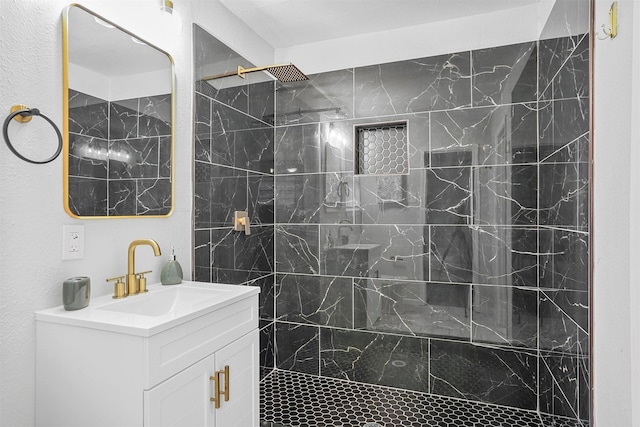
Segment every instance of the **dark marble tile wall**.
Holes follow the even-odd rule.
[[[285,84],[259,83],[221,89],[200,81],[195,84],[195,278],[199,280],[260,285],[261,365],[263,376],[273,368],[526,409],[586,420],[588,416],[589,355],[588,198],[588,57],[582,37],[520,44],[312,75],[309,81]],[[354,135],[356,126],[399,122],[407,123],[409,174],[398,176],[359,175],[354,168]],[[209,63],[220,72],[246,61],[196,26],[194,41],[197,73],[205,74]],[[248,237],[231,231],[230,222],[234,210],[249,209],[254,233]]]
[[[540,72],[539,76],[540,98],[539,128],[540,160],[539,170],[541,191],[539,200],[540,220],[539,250],[540,258],[539,346],[541,354],[539,361],[540,377],[539,389],[541,410],[552,414],[589,419],[589,301],[590,284],[589,271],[589,59],[589,35],[583,35],[540,41]]]
[[[589,157],[588,72],[588,38],[580,37],[526,43],[319,74],[302,83],[276,84],[274,161],[275,235],[275,367],[283,369],[533,410],[580,419],[588,419],[588,258]],[[354,140],[357,126],[407,122],[409,173],[401,176],[359,175],[354,166]]]
[[[247,61],[201,28],[194,24],[194,52],[196,76],[194,99],[194,279],[202,282],[240,284],[260,287],[260,369],[262,378],[274,369],[276,345],[275,310],[275,233],[274,126],[274,82],[249,83],[244,81],[238,86],[231,85],[217,87],[197,78],[236,69],[238,65],[248,66]],[[233,231],[234,211],[247,211],[250,219],[251,235]]]
[[[171,199],[171,94],[109,102],[71,89],[69,93],[69,206],[74,213],[80,216],[113,216],[164,215],[170,212],[172,204]]]

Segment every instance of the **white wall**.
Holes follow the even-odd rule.
[[[1,141],[0,144],[0,425],[10,427],[32,426],[34,422],[34,376],[35,332],[34,311],[61,304],[61,283],[65,278],[86,274],[92,278],[92,297],[109,294],[113,285],[105,283],[106,278],[126,272],[126,253],[129,242],[137,238],[154,238],[160,243],[164,257],[156,258],[144,247],[137,250],[137,265],[154,270],[149,281],[158,281],[161,268],[173,245],[187,277],[191,274],[192,81],[191,19],[198,23],[242,53],[259,61],[273,59],[274,51],[251,31],[236,20],[215,0],[175,0],[174,4],[184,20],[184,32],[178,37],[156,26],[161,0],[84,0],[82,4],[170,53],[175,59],[177,100],[175,162],[175,209],[173,215],[167,219],[99,220],[73,220],[63,210],[62,183],[62,157],[47,165],[31,165],[17,159]],[[38,108],[62,129],[62,105],[61,12],[69,0],[2,0],[0,11],[0,119],[4,120],[12,105],[21,103]],[[34,118],[31,123],[22,125],[14,121],[10,126],[11,139],[31,153],[29,146],[46,146],[52,153],[55,135],[52,130]],[[62,224],[84,224],[86,235],[86,254],[82,261],[61,261]],[[88,379],[87,386],[96,386]]]
[[[640,426],[640,376],[638,370],[640,347],[638,268],[640,252],[640,230],[637,219],[640,206],[640,151],[638,145],[640,134],[639,120],[640,108],[640,65],[640,10],[635,0],[619,0],[619,36],[612,40],[597,40],[595,44],[594,135],[594,241],[593,250],[595,263],[593,317],[594,372],[592,385],[595,389],[595,425],[599,427]],[[609,0],[596,0],[595,30],[608,22]]]
[[[637,218],[640,211],[640,126],[637,119],[640,115],[640,79],[638,75],[640,68],[640,7],[635,5],[632,12],[625,12],[632,16],[633,28],[633,38],[632,47],[626,52],[634,52],[632,59],[632,87],[627,96],[631,96],[632,104],[630,125],[632,124],[631,135],[630,162],[632,166],[630,176],[630,241],[629,260],[630,280],[629,284],[630,294],[630,357],[633,362],[629,379],[631,385],[630,398],[632,425],[636,427],[640,425],[640,362],[640,309],[640,286],[638,286],[638,272],[636,263],[640,258],[640,221],[632,221]],[[626,26],[622,29],[627,32],[630,27]],[[610,386],[615,388],[615,379]],[[615,353],[611,355],[615,361]],[[610,64],[611,69],[615,68]]]
[[[540,2],[525,6],[496,12],[428,24],[412,26],[390,31],[377,32],[319,42],[276,49],[275,63],[292,62],[305,73],[309,74],[346,68],[363,66],[438,55],[443,54],[536,40],[540,33],[539,22],[545,22],[548,14],[555,0],[540,0]]]

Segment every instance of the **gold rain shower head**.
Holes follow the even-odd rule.
[[[266,71],[281,82],[292,82],[308,80],[308,77],[303,73],[293,64],[289,63],[290,64],[281,64],[250,68],[243,68],[242,66],[238,66],[237,71],[206,77],[202,79],[204,81],[233,76],[237,76],[244,78],[246,73],[251,73],[261,71]]]

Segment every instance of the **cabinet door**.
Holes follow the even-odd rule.
[[[213,384],[210,378],[213,372],[214,359],[211,355],[158,385],[150,390],[144,392],[144,427],[214,427],[214,408],[210,399],[213,392]]]
[[[215,410],[216,426],[221,427],[251,427],[259,425],[259,360],[259,334],[257,329],[237,340],[215,353],[215,363],[216,371],[224,371],[225,366],[229,366],[228,386],[226,390],[228,395],[221,399],[220,408]],[[225,391],[225,384],[223,380],[219,386],[221,391]]]

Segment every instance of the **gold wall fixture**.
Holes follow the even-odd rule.
[[[245,79],[245,74],[262,71],[266,71],[281,82],[291,82],[308,80],[308,77],[298,69],[295,65],[289,63],[287,64],[281,64],[249,68],[245,68],[241,66],[238,66],[236,71],[205,77],[202,80],[206,81],[233,76],[237,76]]]
[[[244,231],[245,235],[251,235],[250,228],[250,220],[247,211],[234,211],[234,231]]]
[[[601,27],[605,37],[598,36],[598,39],[603,40],[608,39],[613,39],[617,36],[618,32],[618,2],[614,1],[611,6],[609,12],[609,29],[606,29],[604,23]]]
[[[19,114],[15,116],[14,115],[13,119],[20,123],[26,123],[30,121],[31,121],[32,117],[31,115],[25,115]],[[29,107],[23,104],[16,104],[11,107],[10,112],[11,113],[13,113],[20,110],[29,110]]]

